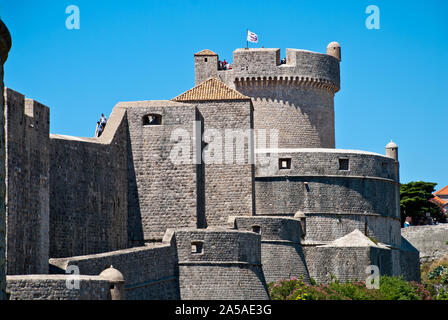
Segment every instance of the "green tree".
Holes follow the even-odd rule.
[[[443,219],[443,215],[438,206],[428,200],[434,197],[433,194],[437,183],[418,181],[416,182],[410,182],[406,184],[402,184],[400,187],[400,200],[401,222],[403,226],[406,216],[411,216],[413,223],[415,223],[420,219],[425,219],[427,211],[432,217],[439,220]]]

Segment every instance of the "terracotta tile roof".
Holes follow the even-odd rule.
[[[446,202],[440,198],[436,196],[433,196],[435,197],[429,200],[429,201],[434,203],[440,207],[442,208],[448,203]]]
[[[443,188],[435,192],[434,195],[448,195],[448,185]]]
[[[202,101],[237,100],[250,100],[250,98],[231,88],[218,79],[216,78],[211,78],[176,97],[170,100],[175,101]]]
[[[217,56],[217,53],[214,52],[208,49],[204,49],[206,50],[203,50],[194,54],[194,56]]]

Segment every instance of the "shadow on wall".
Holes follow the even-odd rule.
[[[128,169],[127,167],[128,173],[128,246],[131,247],[144,246],[144,236],[142,223],[142,219],[140,207],[140,203],[137,186],[132,148],[130,138],[129,126],[127,126],[127,130],[126,134],[127,138],[127,143]]]
[[[206,181],[205,172],[205,165],[202,160],[202,153],[205,146],[201,140],[200,156],[201,161],[196,165],[197,193],[196,191],[197,201],[197,228],[207,228],[207,223],[205,209],[205,185]],[[204,133],[204,119],[201,113],[196,108],[196,121],[200,121],[201,125],[200,132],[201,130],[201,138]]]

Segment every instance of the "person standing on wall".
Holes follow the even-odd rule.
[[[107,123],[107,120],[103,113],[102,112],[100,120],[101,128],[101,132],[103,132]]]
[[[102,131],[102,127],[100,123],[100,121],[98,121],[97,124],[95,133],[95,137],[99,137],[101,135]]]

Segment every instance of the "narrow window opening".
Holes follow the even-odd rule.
[[[255,225],[252,226],[252,231],[258,234],[261,234],[261,226]]]
[[[149,114],[144,116],[142,121],[144,126],[155,125],[161,125],[162,121],[162,116],[158,114]]]
[[[207,62],[208,60],[208,58],[204,58],[204,61]]]
[[[304,184],[306,191],[309,192],[310,190],[309,183],[305,181]]]
[[[339,161],[339,170],[343,170],[348,171],[349,169],[349,159],[345,158],[340,158]]]
[[[279,160],[279,168],[280,170],[287,169],[291,169],[291,158],[282,158],[280,159]]]
[[[203,252],[203,242],[201,241],[195,241],[191,243],[191,253],[194,254],[202,254]]]

